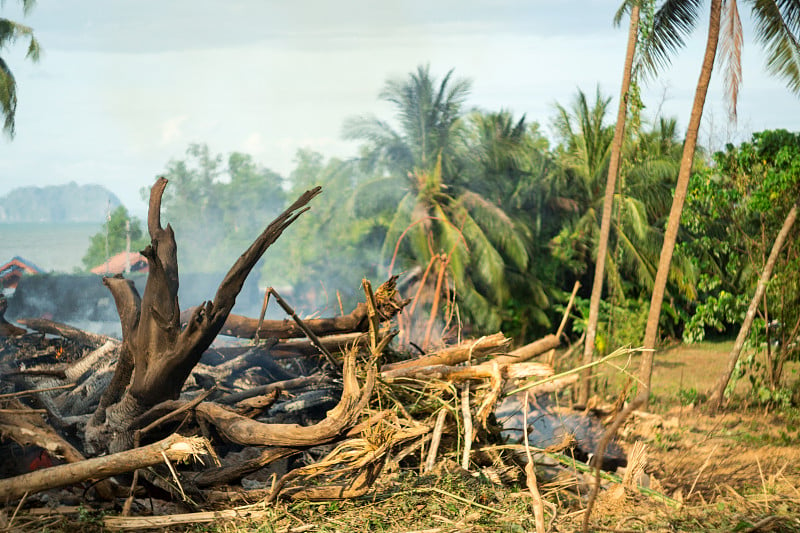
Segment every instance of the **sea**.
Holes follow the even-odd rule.
[[[77,270],[84,270],[82,259],[88,249],[92,236],[102,231],[103,222],[95,223],[0,223],[0,266],[17,256],[35,265],[44,272],[73,273]]]

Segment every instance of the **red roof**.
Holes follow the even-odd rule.
[[[20,270],[26,273],[33,274],[43,273],[41,269],[32,263],[16,255],[12,260],[0,267],[0,274],[4,274],[8,271],[15,270]]]
[[[144,256],[137,252],[130,252],[129,254],[125,252],[121,252],[102,264],[91,269],[92,273],[103,275],[107,275],[124,274],[126,267],[128,258],[125,256],[129,256],[130,272],[147,272],[148,266],[147,260]]]
[[[11,261],[0,267],[0,286],[3,288],[12,289],[16,287],[21,277],[27,274],[37,274],[42,273],[41,269],[32,263],[16,255]]]

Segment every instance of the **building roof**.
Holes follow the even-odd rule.
[[[126,264],[126,251],[113,256],[106,262],[91,269],[92,273],[103,275],[110,275],[121,274],[125,272]],[[132,272],[136,272],[147,271],[148,264],[146,258],[141,254],[137,252],[129,252],[130,262],[130,268]]]
[[[21,270],[27,273],[34,274],[41,273],[44,271],[33,263],[19,256],[14,256],[9,262],[1,266],[0,267],[0,276],[4,275],[13,270]]]

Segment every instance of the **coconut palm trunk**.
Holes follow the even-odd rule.
[[[583,357],[583,365],[589,365],[592,361],[605,273],[605,264],[608,246],[615,189],[624,137],[624,131],[627,114],[628,94],[631,82],[633,61],[638,36],[639,6],[634,4],[631,10],[628,39],[616,126],[612,144],[603,207],[599,240],[586,334]],[[581,375],[581,383],[578,399],[579,404],[586,405],[590,394],[591,366],[587,366]]]
[[[716,55],[720,31],[720,27],[722,0],[712,0],[710,8],[710,17],[708,35],[701,71],[698,81],[686,136],[677,183],[668,220],[653,289],[643,345],[645,350],[642,355],[639,372],[640,384],[640,395],[645,408],[649,400],[655,346],[657,342],[658,326],[671,262],[677,237],[682,211],[692,170],[698,135],[705,101]]]
[[[747,312],[745,318],[730,354],[727,367],[715,385],[708,402],[709,411],[716,411],[720,406],[724,397],[724,393],[742,349],[745,341],[749,334],[759,303],[762,299],[778,258],[780,252],[797,217],[798,207],[796,203],[790,210],[774,243],[757,285],[756,290]]]

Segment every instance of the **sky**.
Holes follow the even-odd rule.
[[[172,159],[183,159],[189,143],[207,143],[213,153],[245,152],[253,155],[257,162],[285,176],[292,170],[297,149],[310,148],[330,157],[354,157],[358,143],[342,140],[342,126],[346,118],[370,113],[389,120],[394,110],[377,97],[386,80],[401,78],[425,63],[439,80],[449,69],[474,83],[466,106],[490,110],[506,109],[548,128],[556,102],[568,105],[579,87],[592,96],[597,85],[605,95],[613,96],[611,119],[615,113],[627,37],[627,22],[616,28],[612,22],[619,0],[395,0],[387,3],[370,0],[225,0],[38,0],[29,15],[22,14],[19,1],[9,0],[0,6],[0,15],[32,27],[45,52],[37,64],[24,59],[25,42],[0,51],[16,76],[18,96],[15,139],[0,138],[0,196],[19,186],[98,183],[107,187],[136,215],[147,211],[139,191],[149,187]],[[716,73],[709,92],[700,142],[714,148],[747,139],[753,131],[778,128],[800,131],[800,103],[779,80],[769,76],[747,12],[743,7],[744,45],[738,124],[728,123],[720,72]],[[685,129],[701,63],[707,20],[703,20],[685,49],[642,91],[647,113],[677,117],[680,130]]]

